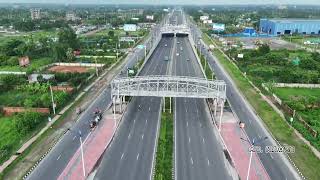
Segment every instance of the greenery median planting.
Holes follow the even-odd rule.
[[[173,157],[173,114],[168,111],[164,112],[162,112],[161,117],[161,123],[159,135],[158,142],[156,157],[155,173],[154,178],[156,180],[167,180],[172,179]],[[166,98],[166,107],[169,107],[169,98]]]

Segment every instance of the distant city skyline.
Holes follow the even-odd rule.
[[[7,0],[0,0],[0,3],[45,3],[68,4],[172,4],[189,5],[193,4],[197,5],[206,4],[228,5],[233,4],[272,4],[278,5],[283,4],[289,4],[312,5],[320,5],[320,0],[271,0],[267,1],[263,0],[196,0],[198,1],[190,0],[12,0],[8,2]]]

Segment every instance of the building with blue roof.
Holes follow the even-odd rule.
[[[316,35],[320,35],[320,19],[260,19],[260,31],[271,35],[276,35],[293,34],[297,34]]]

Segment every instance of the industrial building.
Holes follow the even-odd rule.
[[[320,19],[260,19],[260,28],[259,30],[264,33],[266,33],[272,35],[294,34],[318,35],[320,35]]]

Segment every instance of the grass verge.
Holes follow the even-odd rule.
[[[215,75],[211,69],[209,64],[207,60],[205,58],[203,54],[200,55],[200,53],[198,49],[197,48],[197,53],[200,59],[201,65],[205,73],[206,77],[206,78],[210,80],[215,79]]]
[[[159,136],[157,149],[156,160],[155,172],[154,179],[157,180],[167,180],[172,179],[173,157],[173,114],[168,111],[164,112],[162,112],[161,119],[160,133]],[[169,102],[169,98],[166,98],[166,103],[166,107],[169,107],[169,104],[167,104]]]
[[[216,49],[213,52],[230,76],[234,81],[239,89],[249,102],[261,118],[265,124],[268,129],[273,135],[281,144],[285,144],[290,145],[295,147],[295,153],[289,154],[290,158],[293,160],[296,165],[307,179],[312,179],[317,180],[320,176],[320,161],[313,153],[307,145],[295,134],[293,130],[273,109],[254,89],[250,84],[247,79],[243,76],[241,71],[228,60],[220,50]]]

